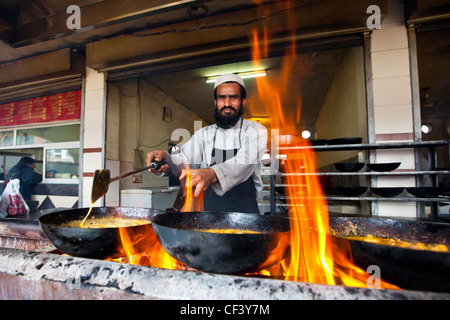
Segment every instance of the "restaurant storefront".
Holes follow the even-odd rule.
[[[44,174],[43,185],[64,185],[77,190],[78,202],[70,200],[63,207],[89,206],[92,183],[95,170],[108,167],[114,177],[142,164],[143,154],[155,147],[168,148],[168,142],[175,142],[170,134],[179,127],[193,133],[195,120],[211,124],[209,108],[203,97],[212,98],[200,72],[208,68],[218,70],[223,66],[239,66],[251,60],[250,30],[254,28],[261,35],[266,25],[271,28],[271,38],[268,44],[270,61],[284,54],[288,43],[294,42],[300,61],[334,70],[326,79],[317,77],[319,69],[314,69],[311,78],[303,68],[291,74],[302,74],[305,85],[298,90],[305,95],[315,96],[315,101],[302,98],[302,119],[306,119],[308,112],[323,109],[316,122],[301,123],[289,133],[299,134],[304,128],[313,133],[313,138],[362,137],[364,143],[405,142],[420,141],[420,118],[417,114],[418,102],[414,99],[419,89],[411,80],[414,60],[404,16],[404,4],[387,1],[363,2],[356,4],[323,1],[299,3],[287,10],[280,10],[276,3],[267,3],[264,14],[252,3],[209,1],[201,5],[184,6],[174,2],[170,9],[159,7],[149,8],[133,21],[132,16],[115,16],[105,2],[81,7],[82,18],[101,7],[113,17],[106,24],[93,18],[77,32],[66,31],[64,12],[48,18],[55,23],[55,31],[61,31],[61,39],[49,39],[43,30],[36,35],[53,45],[66,39],[83,42],[73,46],[78,49],[63,49],[23,58],[14,62],[0,65],[0,105],[81,89],[81,111],[77,119],[52,120],[1,127],[4,143],[0,148],[9,154],[3,161],[3,175],[11,165],[13,157],[20,150],[43,162],[38,167]],[[120,205],[120,189],[155,187],[168,182],[143,173],[143,179],[134,176],[111,186],[107,196],[96,205]],[[401,170],[415,170],[415,153],[409,150],[400,152],[371,152],[364,161],[402,161]],[[416,216],[416,203],[386,201],[373,206],[373,214]],[[416,178],[412,174],[404,179],[396,177],[381,177],[371,186],[416,186]],[[368,29],[368,5],[377,5],[381,10],[381,29]],[[332,166],[335,162],[360,160],[358,151],[338,158],[324,157],[323,166]],[[271,120],[256,107],[259,102],[255,101],[247,117],[265,124]],[[62,73],[71,77],[78,88],[68,88],[59,80]],[[27,91],[45,78],[46,89],[21,95],[25,87]],[[284,14],[293,17],[293,25],[288,26]],[[66,163],[69,159],[78,159],[69,170]],[[353,125],[347,125],[347,120],[357,115]],[[48,200],[36,193],[41,205]],[[24,134],[35,137],[25,144]],[[58,130],[63,131],[74,136],[59,135]],[[162,117],[165,110],[172,115],[168,118]],[[51,170],[55,171],[55,177],[46,176]],[[82,63],[73,56],[83,55]],[[316,104],[319,96],[327,98]],[[120,8],[125,12],[134,8]],[[277,72],[271,69],[269,77]],[[58,139],[46,136],[56,134]],[[42,65],[36,72],[35,65]]]
[[[65,92],[1,104],[0,109],[1,116],[0,121],[0,164],[1,168],[0,177],[4,182],[8,172],[22,157],[26,156],[36,159],[36,172],[41,173],[43,177],[42,182],[34,187],[32,194],[32,207],[36,209],[47,209],[57,207],[78,207],[78,190],[80,171],[80,123],[82,91],[78,90]]]

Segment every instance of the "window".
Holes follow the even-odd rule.
[[[1,164],[0,173],[0,180],[3,180],[5,176],[11,169],[14,166],[19,162],[22,157],[27,156],[36,159],[36,166],[35,171],[39,173],[43,172],[42,171],[43,163],[42,159],[43,157],[43,148],[29,148],[25,149],[23,148],[21,149],[0,149],[0,166]]]
[[[78,179],[79,169],[79,148],[53,148],[51,149],[46,149],[45,166],[45,179],[49,181],[73,179]]]
[[[62,142],[78,141],[80,136],[80,124],[73,124],[75,125],[56,126],[50,127],[46,127],[23,129],[17,130],[16,145],[43,144]]]
[[[14,131],[12,130],[8,130],[10,131],[0,131],[0,146],[12,146],[14,141]]]
[[[35,171],[43,175],[43,183],[61,183],[76,184],[79,182],[80,132],[80,123],[73,124],[69,124],[38,127],[35,126],[27,128],[23,127],[19,129],[0,131],[0,180],[3,180],[5,175],[23,156],[28,156],[37,160]]]

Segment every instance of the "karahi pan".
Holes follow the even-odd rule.
[[[118,227],[96,228],[67,227],[67,223],[75,221],[81,221],[86,215],[89,208],[79,208],[60,211],[45,215],[39,218],[39,223],[44,233],[57,249],[69,255],[86,258],[105,259],[120,253],[123,251],[122,244]],[[148,221],[148,224],[130,226],[124,227],[131,229],[136,233],[140,231],[145,232],[151,223],[150,219],[156,215],[164,213],[164,211],[155,209],[127,207],[94,207],[90,215],[90,219],[101,218],[108,218],[135,219]]]
[[[383,239],[394,239],[408,242],[414,244],[437,244],[445,246],[450,250],[450,223],[424,222],[385,218],[339,217],[330,217],[330,226],[333,236],[333,241],[337,249],[350,248],[354,263],[365,271],[371,265],[379,266],[381,273],[381,278],[404,289],[425,291],[450,292],[450,252],[444,252],[425,250],[380,244],[346,238],[354,236],[366,237],[368,235]]]
[[[178,213],[167,213],[160,215],[156,215],[151,219],[154,231],[161,245],[167,253],[179,261],[195,269],[206,272],[228,274],[241,274],[255,272],[271,266],[283,259],[287,254],[289,246],[289,220],[284,218],[245,213],[199,212],[182,212]],[[218,230],[245,230],[244,233],[223,233]]]

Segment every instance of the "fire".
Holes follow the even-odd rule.
[[[190,171],[189,168],[185,168],[186,172],[186,175],[185,182],[181,184],[183,185],[185,192],[185,203],[182,209],[182,211],[186,212],[203,211],[203,191],[200,196],[201,197],[195,198],[193,197],[194,190],[191,186],[192,176]]]
[[[168,269],[183,269],[184,266],[165,252],[158,241],[151,224],[149,224],[131,228],[119,228],[120,238],[121,236],[122,246],[124,251],[121,257],[113,259],[112,260],[138,265],[150,266]]]
[[[161,246],[155,234],[152,225],[148,224],[137,227],[129,228],[119,228],[119,231],[123,249],[123,255],[118,258],[110,259],[115,261],[138,265],[150,266],[160,268],[176,270],[186,270],[190,269],[189,267],[171,257]],[[202,196],[196,199],[193,196],[193,188],[190,187],[192,179],[189,169],[186,169],[187,173],[185,183],[182,183],[186,195],[184,205],[181,211],[198,211],[202,210]]]
[[[286,184],[296,186],[286,188],[287,194],[291,207],[290,214],[293,219],[291,221],[291,260],[287,274],[287,279],[291,279],[295,281],[301,281],[318,283],[335,284],[332,272],[333,264],[331,249],[329,245],[330,241],[328,231],[329,227],[328,222],[328,213],[326,209],[326,204],[321,197],[321,191],[320,184],[315,176],[305,175],[314,169],[314,155],[310,150],[306,149],[306,151],[298,154],[298,159],[286,162],[286,173],[300,173],[299,175],[291,176],[286,176]]]
[[[298,141],[293,145],[299,148],[286,149],[287,159],[285,163],[283,181],[287,186],[285,192],[288,199],[291,235],[291,254],[284,267],[286,280],[308,282],[333,285],[338,284],[359,287],[367,287],[370,275],[352,263],[350,248],[336,248],[333,244],[329,229],[329,218],[327,206],[318,177],[309,173],[316,173],[315,156],[311,148],[300,148],[309,145],[306,141]],[[288,115],[284,112],[282,102],[285,96],[295,94],[295,92],[287,92],[288,84],[295,77],[302,77],[302,71],[306,72],[307,67],[296,61],[294,41],[284,57],[281,73],[277,76],[256,78],[258,99],[262,101],[271,120],[272,129],[286,130],[282,133],[296,133],[295,125],[299,122],[301,114],[301,97],[298,95],[298,106],[296,115]],[[269,57],[268,50],[269,35],[265,27],[261,40],[257,30],[253,31],[252,40],[252,57],[255,68],[260,68],[259,62],[263,59]],[[381,281],[380,288],[398,289],[399,288]],[[278,4],[289,6],[289,0]],[[286,18],[287,23],[292,20],[292,15]],[[288,6],[281,9],[288,10]]]

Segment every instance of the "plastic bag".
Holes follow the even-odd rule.
[[[20,183],[19,179],[14,179],[9,181],[4,190],[1,199],[1,214],[5,215],[5,213],[10,216],[14,216],[24,214],[30,211],[28,206],[22,196],[20,192]]]

